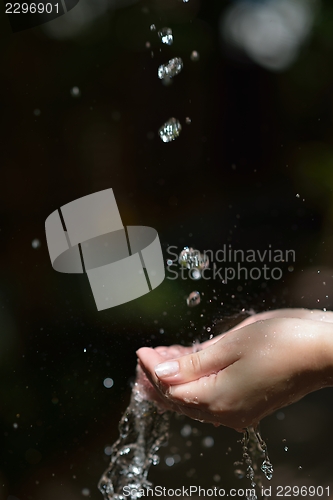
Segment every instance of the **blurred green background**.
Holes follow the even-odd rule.
[[[1,391],[0,498],[5,500],[102,499],[96,485],[110,458],[105,451],[118,438],[117,424],[128,402],[135,371],[137,347],[205,340],[217,321],[250,309],[260,312],[269,308],[292,307],[332,308],[333,138],[333,6],[331,0],[295,2],[300,10],[293,18],[284,0],[284,14],[237,20],[252,6],[267,7],[268,2],[246,2],[242,13],[237,2],[192,0],[185,4],[178,0],[106,1],[82,2],[68,14],[42,26],[13,34],[3,9],[1,13],[1,63],[0,290],[0,383]],[[168,245],[217,250],[230,243],[235,249],[293,249],[297,255],[294,264],[282,263],[282,280],[187,281],[166,279],[156,291],[117,308],[97,312],[86,276],[55,273],[50,262],[44,232],[45,219],[52,212],[73,199],[112,187],[125,225],[149,225],[158,231],[166,260]],[[331,485],[333,394],[327,388],[265,419],[261,426],[275,470],[274,485]],[[248,481],[235,478],[233,463],[241,458],[240,436],[234,431],[174,418],[170,443],[162,452],[162,462],[151,471],[152,482],[170,487],[195,484],[205,487],[248,487]],[[157,67],[172,57],[182,57],[185,69],[166,86],[157,77]],[[184,127],[178,140],[164,145],[157,131],[170,116],[177,117]],[[167,25],[173,29],[174,44],[164,47],[149,26],[154,23],[158,30]],[[192,290],[200,290],[202,300],[198,307],[189,309],[185,299]],[[166,465],[165,456],[179,456],[173,466]],[[213,436],[214,446],[206,448],[202,439]],[[179,431],[186,425],[193,427],[186,438]],[[109,390],[102,383],[107,376],[114,380]],[[198,61],[190,60],[193,49],[201,55]],[[72,88],[79,88],[79,95],[73,96]]]

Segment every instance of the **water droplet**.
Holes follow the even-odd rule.
[[[148,40],[145,44],[145,46],[148,50],[151,46],[151,44]]]
[[[265,475],[266,479],[271,480],[273,476],[273,467],[271,463],[267,460],[264,460],[261,466],[261,469],[262,471]]]
[[[213,477],[213,479],[215,482],[219,482],[221,480],[221,476],[219,474],[215,474]]]
[[[234,470],[234,474],[237,479],[243,479],[245,475],[245,471],[239,468]]]
[[[276,418],[279,420],[284,420],[285,416],[284,412],[280,411],[278,413],[277,411]]]
[[[192,431],[192,429],[191,425],[187,424],[181,429],[181,431],[180,432],[183,437],[187,437],[191,435]]]
[[[151,24],[150,26],[150,30],[152,31],[156,31],[156,25],[155,24]]]
[[[293,266],[289,266],[288,269],[289,272],[293,272],[294,271],[294,267]]]
[[[173,84],[173,82],[172,78],[171,78],[167,76],[162,79],[162,82],[163,86],[167,87]]]
[[[180,73],[183,68],[183,62],[181,58],[175,57],[177,58],[170,59],[167,64],[163,64],[159,66],[158,71],[158,75],[159,79],[163,79],[166,77],[172,78]]]
[[[190,272],[191,277],[193,280],[197,280],[201,278],[201,272],[197,269],[192,269]]]
[[[114,382],[112,378],[105,378],[103,382],[103,385],[107,388],[111,388],[114,384]]]
[[[202,446],[206,448],[210,448],[214,446],[214,441],[213,437],[209,436],[206,436],[202,441]]]
[[[193,269],[193,268],[201,270],[208,267],[209,261],[207,254],[202,254],[197,250],[189,247],[185,247],[180,254],[179,259],[179,263],[182,267],[186,267],[188,269]]]
[[[161,328],[159,331],[160,334],[164,334],[164,329]]]
[[[284,449],[285,452],[289,451],[288,450],[288,446],[285,446]]]
[[[158,34],[163,44],[170,45],[168,46],[172,45],[173,41],[173,36],[172,31],[170,28],[166,27],[164,28],[158,32]]]
[[[13,428],[16,429],[18,428],[18,424],[17,423],[13,423]]]
[[[86,352],[88,350],[85,348],[84,347],[83,352]]]
[[[90,494],[90,490],[87,488],[83,488],[81,492],[83,496],[89,496]]]
[[[188,125],[191,124],[192,121],[190,117],[186,117],[185,121],[187,125],[188,123]]]
[[[34,108],[33,114],[36,116],[40,116],[41,112],[40,109],[36,108],[35,110]]]
[[[192,291],[186,300],[189,307],[194,307],[198,305],[200,303],[201,299],[200,294],[198,291],[194,291],[193,293]]]
[[[112,447],[110,446],[106,446],[104,449],[104,451],[105,455],[110,456],[112,453]]]
[[[206,330],[208,332],[212,331],[211,330],[211,327],[207,327]]]
[[[301,470],[302,470],[302,466],[299,466],[298,469]]]
[[[296,194],[296,197],[299,198],[300,198],[300,194]]]
[[[70,92],[72,96],[73,97],[77,98],[81,96],[81,92],[79,88],[76,86],[75,86],[71,88]]]
[[[152,456],[152,463],[154,466],[159,464],[160,460],[158,454],[157,456],[156,454]]]
[[[176,139],[180,134],[182,128],[180,122],[175,118],[171,118],[166,122],[165,122],[161,128],[159,130],[159,135],[160,137],[163,142],[170,142]]]
[[[41,245],[41,243],[39,239],[34,239],[31,244],[34,249],[36,249],[40,247]]]
[[[195,49],[194,52],[193,50],[190,56],[190,59],[194,62],[198,61],[200,59],[200,55],[199,54]]]
[[[165,462],[167,466],[173,466],[175,462],[173,457],[171,456],[169,456],[165,458]]]

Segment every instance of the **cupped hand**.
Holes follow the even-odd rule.
[[[251,425],[255,426],[265,416],[280,408],[298,400],[308,393],[327,385],[332,385],[333,348],[331,339],[333,332],[333,314],[320,311],[294,310],[290,309],[270,312],[252,316],[232,330],[215,339],[201,344],[199,352],[180,352],[181,346],[164,348],[164,355],[158,350],[143,348],[137,352],[142,367],[155,389],[155,395],[163,403],[164,407],[187,415],[194,419],[220,425],[225,425],[240,430]]]

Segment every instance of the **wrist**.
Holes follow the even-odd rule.
[[[321,377],[322,387],[326,387],[333,386],[333,325],[328,323],[320,323],[320,332],[318,336],[318,345],[319,357],[318,364],[319,372]]]

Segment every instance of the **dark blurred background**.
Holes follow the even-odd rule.
[[[136,348],[208,339],[217,321],[252,309],[257,312],[279,307],[308,307],[332,310],[333,132],[333,6],[331,1],[283,0],[233,2],[218,0],[144,0],[140,1],[83,0],[67,14],[41,26],[13,33],[1,4],[1,71],[0,253],[0,381],[1,393],[0,498],[5,500],[102,499],[96,484],[108,463],[110,446],[117,438],[119,420],[128,403],[135,374]],[[157,229],[167,261],[169,245],[217,250],[230,243],[234,249],[294,249],[296,262],[279,264],[284,273],[280,280],[187,281],[166,279],[154,292],[116,308],[97,312],[86,276],[56,273],[51,266],[43,228],[48,214],[76,198],[112,187],[125,225],[146,225]],[[332,485],[332,390],[325,389],[263,420],[262,429],[275,470],[274,485]],[[175,418],[172,423],[170,444],[162,450],[162,462],[149,474],[153,483],[171,487],[195,484],[205,487],[248,487],[248,480],[235,478],[233,463],[241,458],[240,436],[235,431]],[[182,57],[184,70],[166,86],[157,77],[157,67],[172,57]],[[172,115],[182,123],[182,133],[173,143],[162,143],[157,130]],[[166,26],[172,28],[175,42],[169,47],[161,44],[156,31]],[[185,299],[194,289],[201,292],[201,304],[188,309]],[[109,389],[103,383],[107,377],[114,381]],[[193,61],[193,50],[200,56]]]

